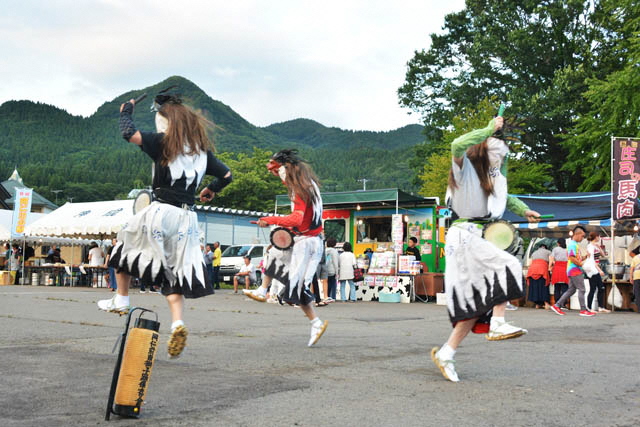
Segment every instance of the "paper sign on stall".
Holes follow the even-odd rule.
[[[373,287],[375,286],[375,276],[369,275],[365,275],[364,280],[364,286]]]

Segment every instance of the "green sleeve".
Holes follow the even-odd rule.
[[[494,133],[494,120],[491,120],[486,128],[474,130],[455,139],[451,144],[452,150],[452,156],[455,158],[461,158],[469,147],[481,143],[488,138]]]
[[[530,209],[526,204],[519,199],[515,197],[509,195],[507,198],[507,203],[506,208],[517,215],[525,218],[525,212]]]

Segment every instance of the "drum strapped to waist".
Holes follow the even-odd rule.
[[[295,242],[294,241],[295,234],[290,230],[286,228],[281,227],[277,227],[271,231],[270,236],[270,241],[272,245],[278,249],[283,250],[287,250],[292,248]]]
[[[483,238],[493,244],[500,249],[505,251],[513,255],[517,254],[520,239],[518,233],[515,228],[510,222],[501,219],[490,221],[485,223],[483,229]]]
[[[162,199],[156,196],[153,191],[147,190],[141,190],[136,197],[134,201],[133,207],[133,211],[134,215],[141,211],[155,201],[172,205],[183,209],[187,209],[194,210],[195,206],[194,204],[180,203],[173,203]]]

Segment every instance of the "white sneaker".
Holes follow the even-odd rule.
[[[139,290],[139,293],[144,294],[147,292],[144,290]]]
[[[518,310],[518,307],[514,305],[507,301],[506,310],[514,311]]]
[[[503,340],[515,338],[519,337],[529,332],[525,329],[513,326],[508,322],[497,323],[492,322],[489,333],[485,335],[485,339],[492,341]]]
[[[439,347],[434,347],[431,351],[431,356],[432,360],[440,370],[443,376],[450,381],[455,382],[459,382],[459,378],[455,370],[455,360],[444,360],[440,358],[439,353]]]
[[[318,326],[317,327],[312,325],[310,339],[308,343],[308,347],[310,347],[314,345],[321,337],[325,331],[328,325],[328,321],[325,320],[323,323]]]
[[[243,290],[243,294],[248,297],[256,301],[261,302],[266,302],[266,291],[265,293],[261,290],[265,288],[259,287],[258,289],[252,290]]]
[[[127,314],[130,309],[130,305],[116,306],[115,300],[118,295],[114,295],[111,299],[99,300],[97,303],[99,309],[104,311],[111,312],[119,314]]]

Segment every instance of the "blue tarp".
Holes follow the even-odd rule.
[[[587,193],[556,193],[529,195],[515,195],[532,209],[542,214],[554,214],[554,219],[539,223],[537,228],[568,226],[579,224],[610,226],[611,208],[611,192],[589,192]],[[524,228],[531,228],[524,218],[518,216],[509,211],[505,211],[503,218],[513,223],[518,227],[517,223],[523,223]]]

